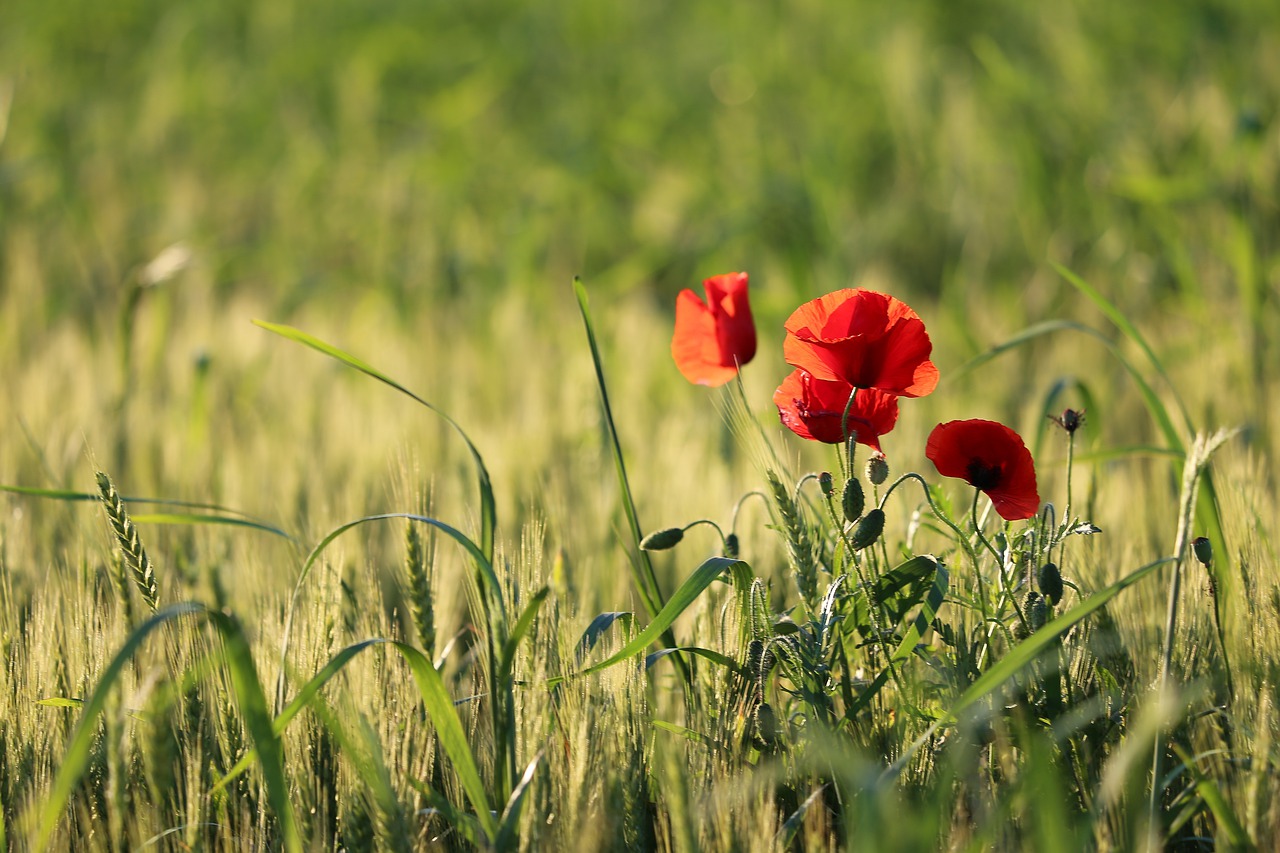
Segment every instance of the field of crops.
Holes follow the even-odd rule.
[[[1262,0],[1175,3],[803,0],[786,3],[553,2],[7,0],[0,16],[0,850],[1160,850],[1274,850],[1280,847],[1280,491],[1280,339],[1280,5]]]

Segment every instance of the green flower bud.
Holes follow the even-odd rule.
[[[824,495],[829,497],[834,493],[834,487],[833,478],[830,472],[823,471],[819,476],[819,481],[820,487]]]
[[[1061,600],[1064,590],[1064,584],[1059,570],[1056,565],[1050,562],[1040,567],[1037,574],[1038,585],[1040,590],[1052,605],[1056,607]]]
[[[731,559],[737,559],[739,555],[739,541],[738,536],[734,533],[730,533],[725,537],[724,544],[724,556]]]
[[[863,487],[858,479],[851,477],[846,482],[842,497],[842,506],[844,517],[851,523],[855,522],[862,516],[865,505],[865,500]]]
[[[665,550],[675,547],[683,538],[685,531],[681,528],[668,528],[648,534],[640,543],[641,549],[651,551]]]
[[[888,478],[890,472],[888,464],[884,455],[880,453],[873,453],[869,458],[866,464],[865,473],[869,482],[876,486],[882,485]]]
[[[756,744],[762,747],[767,747],[777,744],[781,737],[782,731],[778,718],[770,704],[761,702],[756,708],[754,713],[755,733]]]
[[[1206,537],[1201,536],[1192,541],[1192,546],[1195,557],[1201,564],[1207,567],[1211,564],[1213,556],[1212,542]]]
[[[1026,617],[1031,631],[1037,631],[1048,622],[1049,608],[1045,598],[1036,593],[1030,592],[1027,597]]]
[[[878,508],[874,508],[865,514],[855,528],[852,537],[852,543],[855,550],[862,550],[871,545],[878,539],[883,531],[885,520],[885,513]]]

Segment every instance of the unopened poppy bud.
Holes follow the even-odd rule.
[[[883,531],[885,520],[885,513],[878,508],[874,508],[865,515],[855,528],[852,538],[852,543],[855,550],[861,550],[873,544],[880,536]]]
[[[1060,602],[1064,591],[1064,584],[1058,567],[1050,562],[1040,567],[1037,574],[1038,585],[1041,592],[1054,607]]]
[[[667,550],[677,545],[683,538],[685,531],[681,528],[669,528],[656,531],[644,537],[640,544],[641,549],[649,551]]]
[[[1193,551],[1196,558],[1201,564],[1207,567],[1212,561],[1213,556],[1212,543],[1208,538],[1202,536],[1193,540],[1192,545]]]
[[[873,453],[869,458],[866,464],[865,473],[869,482],[876,486],[883,484],[888,478],[890,472],[888,464],[884,455],[880,453]]]
[[[762,702],[756,707],[754,717],[756,742],[761,746],[770,746],[777,743],[782,733],[777,716],[770,704]]]
[[[865,500],[863,488],[858,478],[851,477],[846,482],[842,497],[842,509],[846,520],[852,523],[857,521],[862,516],[865,505]]]
[[[737,559],[739,555],[739,541],[738,536],[734,533],[730,533],[725,537],[724,544],[724,556],[731,559]]]
[[[1049,417],[1065,431],[1069,434],[1073,434],[1085,422],[1085,414],[1084,410],[1074,410],[1067,407],[1060,416],[1056,416],[1050,415]]]
[[[823,471],[819,476],[819,484],[824,496],[832,496],[834,489],[833,476],[828,472]]]

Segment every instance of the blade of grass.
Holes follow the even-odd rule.
[[[1228,675],[1228,681],[1232,680],[1232,668],[1225,640],[1225,623],[1228,618],[1225,608],[1233,598],[1234,580],[1227,557],[1228,551],[1220,515],[1219,504],[1211,471],[1206,469],[1201,476],[1201,487],[1196,506],[1196,517],[1205,536],[1210,539],[1215,554],[1222,555],[1220,559],[1215,559],[1209,570],[1213,577],[1218,594],[1214,598],[1214,615],[1224,667]],[[1140,348],[1168,388],[1189,436],[1196,434],[1196,429],[1174,384],[1152,348],[1138,329],[1119,308],[1094,287],[1067,268],[1055,263],[1054,269],[1099,308],[1120,331]],[[1163,420],[1170,425],[1163,430],[1170,447],[1185,453],[1185,446],[1173,428],[1166,412]]]
[[[215,504],[167,499],[121,496],[122,502],[134,505],[143,504],[209,511],[220,515],[192,515],[188,521],[164,520],[171,517],[175,519],[183,518],[182,514],[130,515],[135,522],[146,519],[153,523],[190,523],[237,524],[262,530],[295,542],[294,537],[277,527],[241,511]],[[101,502],[101,493],[80,492],[72,490],[39,488],[0,484],[0,492],[71,502]]]
[[[548,680],[548,685],[556,685],[570,678],[584,676],[607,668],[643,652],[650,644],[669,631],[672,624],[698,597],[709,585],[727,571],[745,563],[741,561],[722,557],[712,557],[707,560],[676,590],[663,608],[648,626],[616,653],[605,660],[570,675],[555,677]]]
[[[497,606],[501,621],[498,627],[505,629],[505,608],[503,601],[501,585],[488,558],[472,540],[456,528],[432,518],[409,513],[387,513],[363,517],[343,524],[328,533],[312,550],[304,562],[292,593],[283,631],[280,677],[277,693],[277,705],[283,702],[283,679],[294,617],[303,586],[312,569],[320,556],[331,543],[344,533],[360,525],[377,521],[401,518],[428,524],[444,532],[462,546],[474,562],[477,572]],[[487,599],[481,590],[481,600]]]
[[[906,749],[901,757],[883,772],[886,778],[896,777],[941,724],[956,722],[963,712],[996,690],[1034,660],[1039,654],[1073,626],[1107,604],[1124,590],[1151,574],[1157,567],[1174,561],[1174,557],[1164,557],[1143,566],[1111,585],[1089,596],[1072,608],[1034,632],[983,673],[930,728]]]
[[[540,750],[530,762],[512,793],[503,812],[494,846],[500,852],[519,848],[519,822],[526,796],[544,752]]]
[[[45,849],[77,783],[87,768],[93,741],[97,734],[98,720],[104,709],[111,689],[115,687],[128,663],[151,633],[165,623],[189,615],[209,620],[222,636],[225,658],[245,724],[255,744],[268,793],[268,801],[280,823],[284,850],[301,851],[302,844],[290,805],[280,743],[273,730],[265,698],[243,630],[233,617],[200,604],[188,602],[163,608],[133,630],[105,668],[85,705],[81,719],[72,735],[51,789],[37,817],[35,849]]]
[[[589,309],[588,296],[585,287],[579,278],[574,277],[573,285],[592,356],[614,463],[620,486],[623,507],[633,539],[627,550],[632,565],[635,583],[651,619],[655,618],[663,603],[663,597],[648,553],[639,547],[643,534],[630,487],[623,454],[608,394],[601,357]],[[673,638],[665,638],[668,646],[676,646]]]
[[[439,416],[462,438],[475,463],[481,506],[481,525],[480,548],[488,561],[492,561],[496,523],[496,506],[489,474],[479,451],[459,424],[443,411],[360,359],[305,332],[290,326],[258,320],[253,320],[255,325],[288,339],[304,345],[333,358],[395,389]]]
[[[188,513],[151,513],[131,515],[133,522],[141,524],[183,525],[221,525],[241,527],[263,531],[292,541],[292,537],[275,527],[246,519],[208,514]]]
[[[1195,790],[1212,812],[1217,822],[1219,830],[1226,835],[1227,845],[1226,849],[1232,851],[1252,851],[1257,849],[1223,795],[1217,783],[1205,776],[1197,767],[1194,761],[1181,745],[1173,744],[1173,750],[1184,763],[1195,784]]]

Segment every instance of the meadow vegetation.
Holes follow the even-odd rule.
[[[0,849],[1132,850],[1274,849],[1279,845],[1280,587],[1277,484],[1280,297],[1280,5],[1254,0],[1170,4],[973,2],[833,3],[384,2],[7,2],[0,6],[0,662]],[[881,439],[892,473],[879,487],[863,479],[867,448],[853,458],[785,431],[770,398],[784,376],[783,323],[799,304],[843,287],[867,287],[907,301],[927,325],[941,381]],[[1004,422],[1025,438],[1049,514],[1009,526],[924,456],[934,424],[972,417]],[[670,351],[676,292],[728,270],[748,270],[759,351],[734,382],[709,390],[683,380]],[[862,481],[867,511],[884,501],[884,533],[860,550],[842,520],[846,478]],[[670,549],[641,551],[641,537],[707,517],[738,537],[733,545],[699,524]],[[1051,559],[1069,585],[1051,608],[1034,576]],[[1086,410],[1070,437],[1048,417]],[[1212,544],[1207,566],[1189,545],[1202,535]]]

